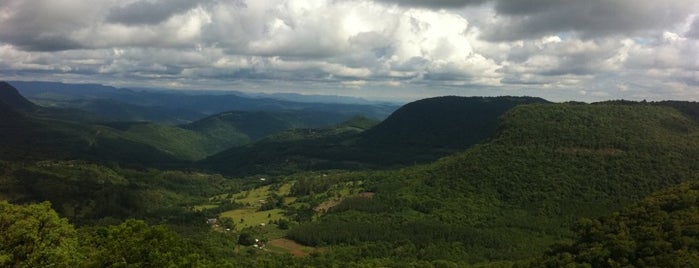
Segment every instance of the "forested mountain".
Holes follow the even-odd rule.
[[[335,112],[319,106],[264,111],[234,110],[209,116],[197,121],[177,126],[145,122],[77,122],[50,115],[53,108],[35,105],[9,89],[0,96],[0,201],[0,218],[0,267],[40,267],[50,263],[58,266],[103,267],[476,267],[644,266],[691,267],[697,262],[696,199],[699,177],[699,125],[696,102],[660,102],[550,103],[542,99],[523,97],[472,98],[444,97],[421,100],[402,107],[383,122],[360,116],[349,117],[342,123],[332,123],[352,109]],[[238,146],[197,162],[193,162],[229,146]]]
[[[652,106],[551,104],[535,104],[515,107],[504,116],[497,135],[490,141],[463,152],[428,165],[393,172],[368,174],[364,178],[369,184],[365,186],[376,195],[370,200],[350,200],[355,203],[341,204],[320,219],[291,230],[289,236],[302,243],[313,245],[353,245],[359,247],[371,246],[370,257],[392,256],[401,259],[441,259],[476,262],[525,258],[543,250],[553,242],[568,237],[567,229],[575,218],[583,216],[601,216],[628,205],[654,192],[681,182],[699,179],[699,125],[673,108]]]

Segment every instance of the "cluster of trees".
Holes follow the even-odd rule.
[[[0,266],[7,267],[73,267],[77,266],[92,267],[173,267],[195,266],[199,264],[209,264],[198,254],[198,250],[193,248],[174,232],[164,226],[151,226],[140,220],[128,220],[118,225],[83,228],[78,231],[64,218],[59,217],[48,202],[26,205],[15,205],[0,200]]]
[[[574,226],[575,238],[571,244],[560,244],[554,247],[543,257],[535,262],[533,266],[557,267],[589,266],[594,267],[699,267],[699,182],[691,182],[673,188],[650,197],[639,203],[611,216],[594,219],[582,219]]]
[[[51,201],[55,210],[61,215],[78,224],[87,224],[97,222],[104,218],[110,218],[122,220],[129,218],[140,218],[155,222],[170,222],[184,224],[194,221],[201,221],[201,218],[212,217],[215,211],[193,211],[191,205],[206,203],[209,196],[228,191],[235,191],[242,188],[241,183],[220,176],[193,172],[149,170],[137,170],[103,166],[83,161],[41,161],[39,162],[1,162],[3,167],[3,178],[0,182],[0,194],[4,195],[9,201],[21,203]],[[229,202],[220,204],[219,209],[236,208],[239,204]]]

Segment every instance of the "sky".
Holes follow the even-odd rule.
[[[691,0],[255,0],[0,0],[0,80],[53,81],[72,83],[97,83],[121,87],[147,87],[185,89],[214,89],[269,93],[276,92],[354,96],[372,99],[405,101],[440,95],[485,96],[507,95],[543,97],[553,101],[596,101],[613,99],[646,100],[699,100],[699,1]]]

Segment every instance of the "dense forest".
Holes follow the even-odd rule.
[[[96,94],[60,87],[56,97],[28,86],[40,105],[23,97],[11,84],[1,83],[0,92],[0,266],[7,267],[634,267],[691,267],[699,265],[699,202],[699,103],[675,101],[653,102],[552,103],[535,97],[438,97],[406,104],[384,119],[375,117],[377,111],[385,111],[385,104],[378,104],[363,114],[358,106],[343,103],[341,116],[313,112],[326,106],[279,100],[265,102],[280,109],[266,111],[242,110],[217,111],[181,120],[131,121],[83,109],[86,102],[106,101]],[[148,108],[148,104],[121,101],[139,92],[108,89],[109,101]],[[131,109],[131,118],[155,118],[153,109]],[[264,99],[246,100],[247,105],[266,106]],[[157,104],[157,112],[171,109],[164,100]],[[83,116],[69,120],[76,111]],[[181,97],[168,97],[175,104]]]

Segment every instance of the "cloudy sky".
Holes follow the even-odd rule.
[[[575,100],[592,101],[610,99],[658,100],[663,99],[699,100],[699,1],[691,0],[256,0],[0,0],[0,79],[99,83],[123,87],[153,87],[199,89],[226,89],[257,92],[289,92],[357,96],[369,98],[407,100],[440,95],[527,95],[544,97],[554,101]]]

